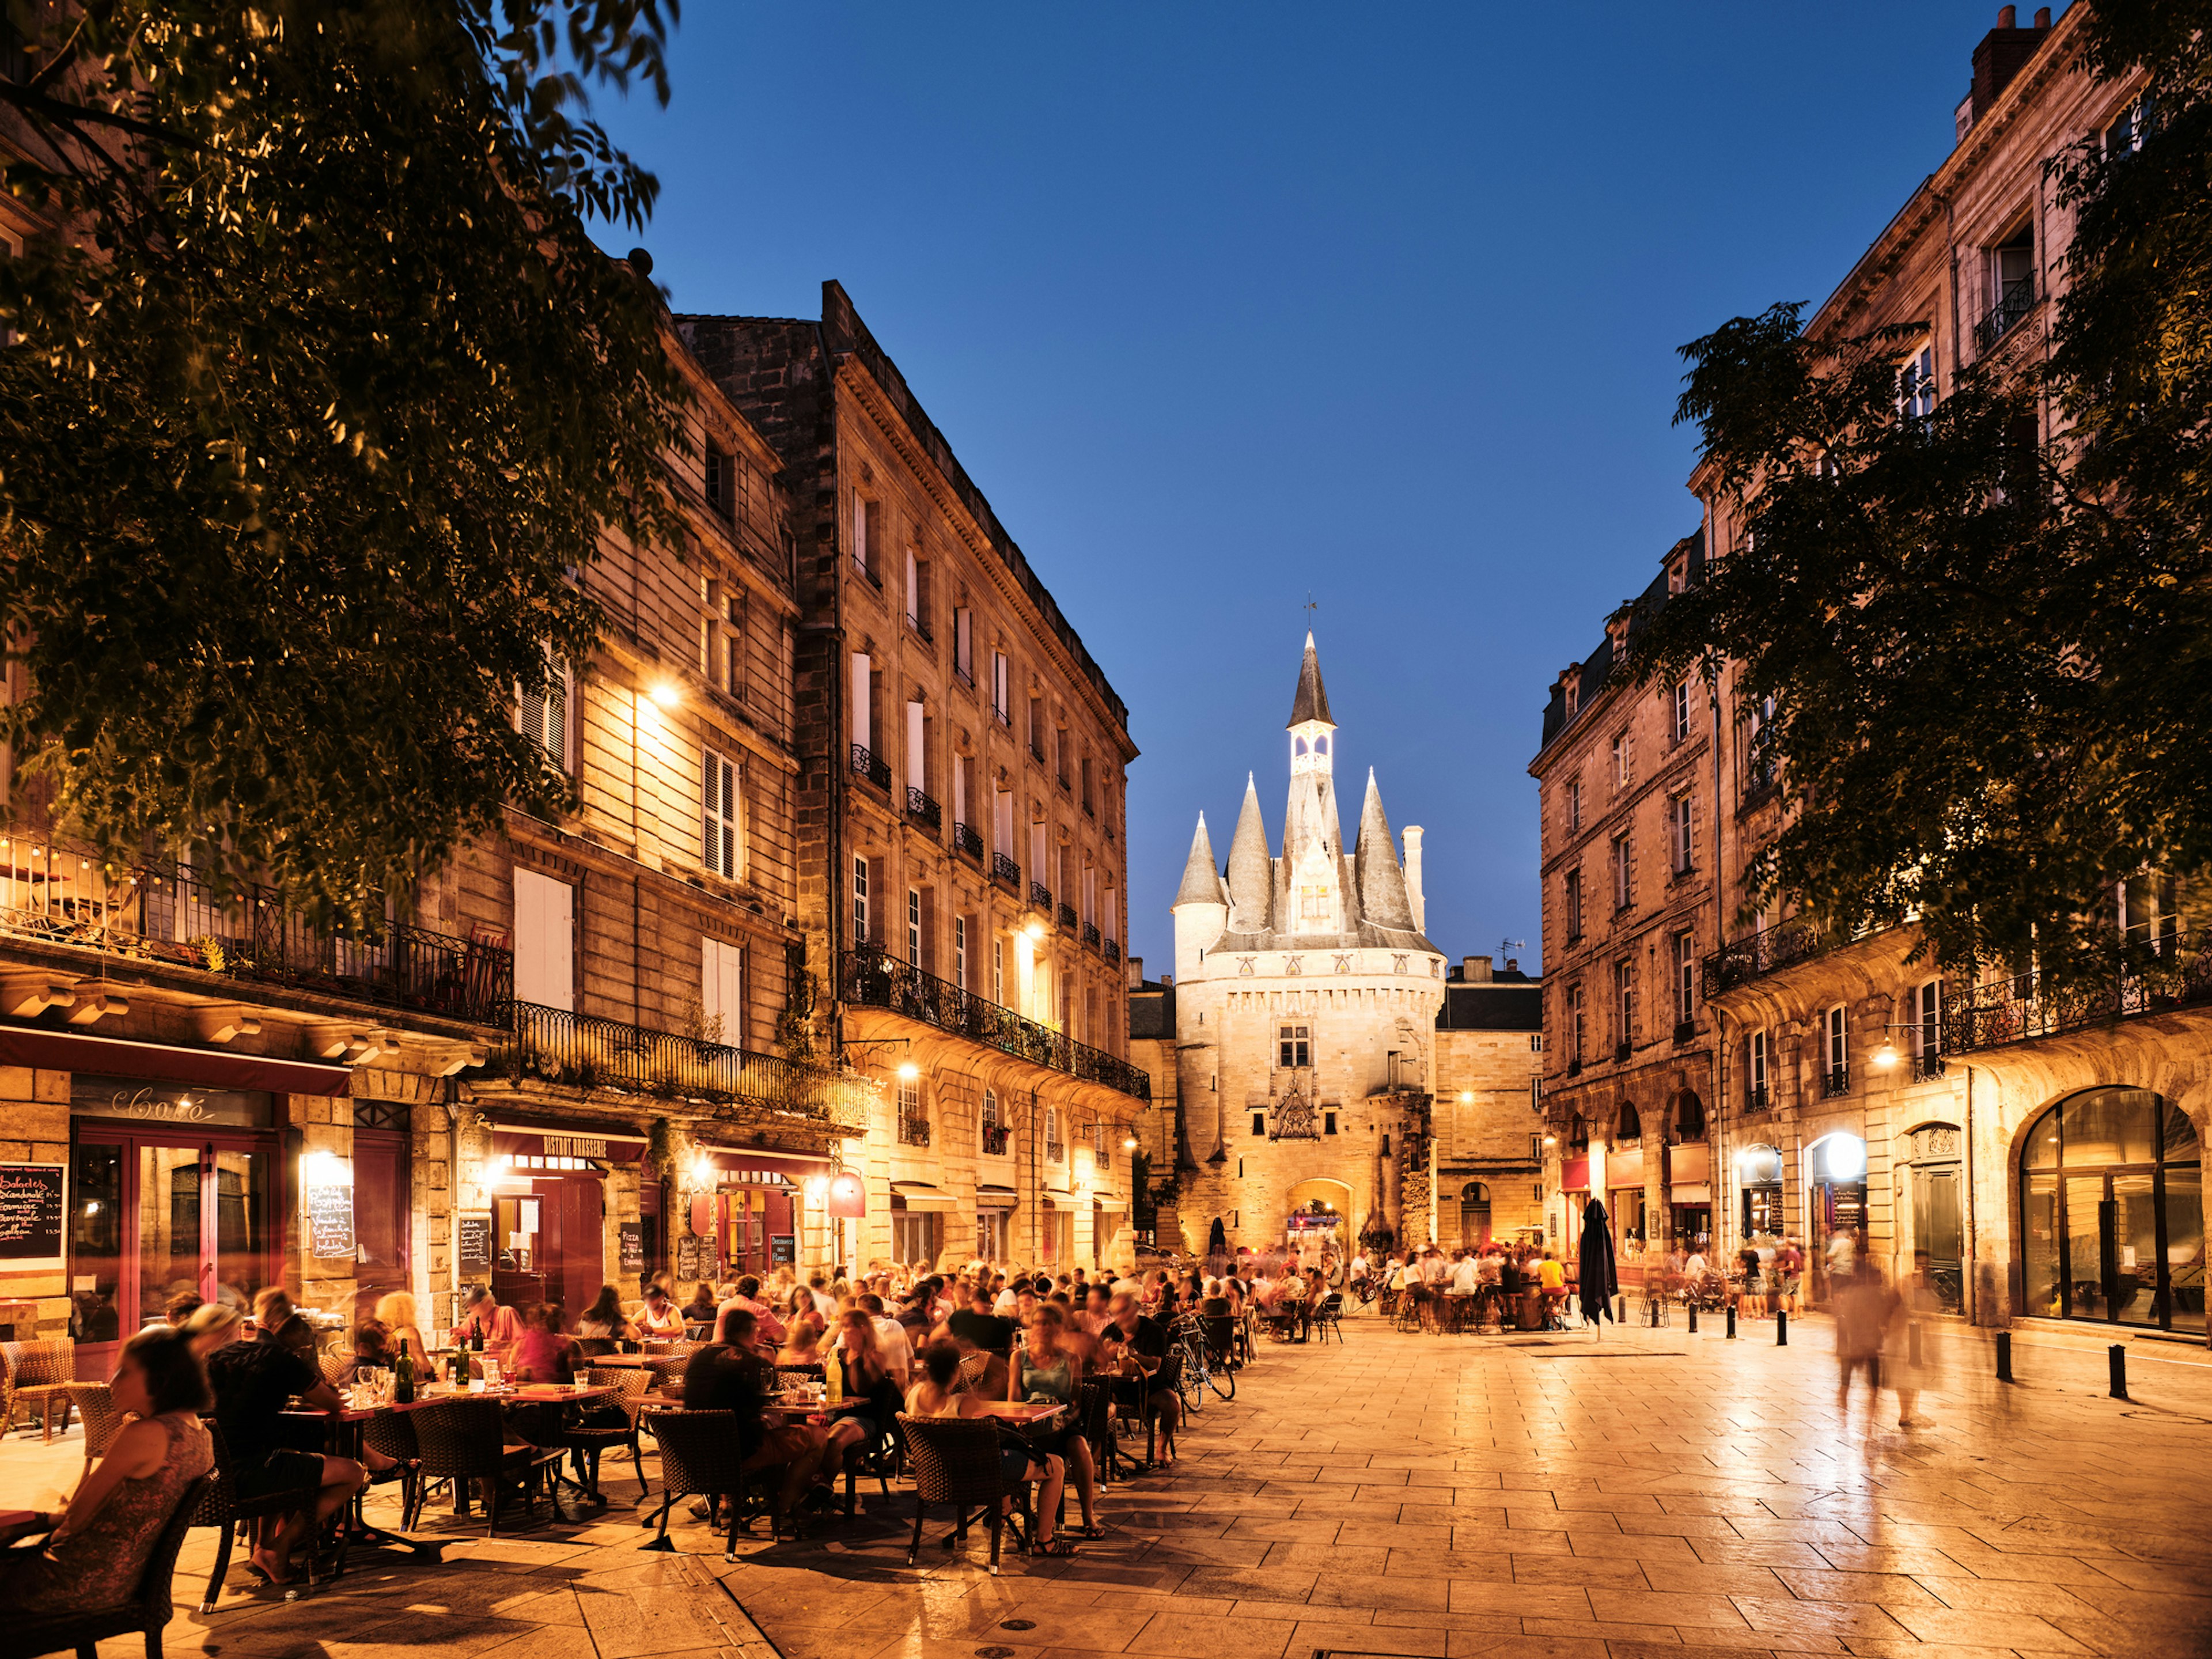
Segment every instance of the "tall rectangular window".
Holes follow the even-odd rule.
[[[907,958],[909,964],[917,968],[921,967],[923,935],[921,894],[918,889],[908,889],[907,894]]]
[[[704,751],[702,784],[702,861],[707,870],[727,881],[739,878],[740,813],[739,769],[734,763],[710,750]]]
[[[1830,1092],[1840,1092],[1847,1082],[1849,1072],[1849,1053],[1847,1010],[1844,1005],[1836,1005],[1827,1011],[1824,1019],[1827,1071]]]
[[[956,610],[954,615],[954,669],[961,678],[972,687],[974,682],[973,638],[973,611],[971,608],[962,607]]]
[[[1616,1048],[1624,1054],[1633,1042],[1635,1031],[1635,995],[1633,961],[1623,960],[1617,963],[1615,969],[1617,1014]]]
[[[516,868],[513,873],[514,914],[514,995],[517,1001],[574,1012],[574,887],[528,869]]]
[[[705,447],[704,480],[706,498],[709,506],[716,514],[726,521],[734,521],[736,514],[736,492],[737,478],[732,458],[710,441]]]
[[[1611,856],[1614,907],[1617,911],[1627,909],[1632,904],[1632,848],[1631,836],[1620,836],[1613,838],[1611,844]]]
[[[1571,945],[1580,940],[1583,932],[1583,901],[1581,870],[1577,868],[1565,873],[1564,886],[1564,916],[1566,940]]]
[[[701,1000],[705,1019],[707,1040],[733,1048],[743,1048],[746,1036],[744,1004],[742,947],[711,938],[702,938],[702,985]]]
[[[955,975],[954,983],[963,992],[969,988],[967,960],[969,921],[966,916],[955,916],[953,938]]]
[[[1768,1055],[1768,1035],[1763,1029],[1751,1032],[1747,1039],[1746,1057],[1746,1075],[1748,1106],[1753,1109],[1763,1109],[1769,1104]]]
[[[1671,798],[1669,803],[1670,837],[1674,871],[1678,874],[1688,872],[1694,868],[1695,854],[1694,836],[1694,797],[1686,793]]]
[[[1585,1056],[1586,1020],[1583,990],[1580,984],[1568,986],[1565,994],[1565,1022],[1569,1062],[1577,1069],[1583,1064]]]
[[[1677,744],[1686,741],[1690,737],[1692,720],[1691,683],[1686,678],[1675,684],[1671,693],[1671,740]]]
[[[1696,963],[1693,932],[1683,931],[1674,936],[1676,1006],[1675,1017],[1678,1026],[1688,1026],[1695,1017]]]
[[[526,737],[538,745],[556,769],[568,771],[568,709],[572,681],[568,665],[556,659],[549,650],[547,657],[550,686],[543,693],[517,684],[519,728]]]
[[[854,860],[853,894],[854,942],[856,948],[871,942],[870,920],[869,866],[866,858],[856,855]]]
[[[1908,421],[1924,421],[1933,414],[1936,404],[1936,356],[1932,343],[1917,351],[1900,373],[1899,386],[1899,410]]]
[[[873,677],[872,659],[866,653],[854,653],[850,659],[851,680],[850,703],[851,740],[856,748],[873,751],[876,747],[872,726]]]
[[[1917,1057],[1923,1062],[1923,1073],[1929,1070],[1924,1063],[1938,1057],[1942,1051],[1942,1008],[1940,981],[1932,980],[1921,984],[1912,994]]]
[[[873,565],[873,544],[877,507],[856,491],[854,497],[853,555],[855,565],[860,572],[872,580],[877,580]]]
[[[1029,747],[1033,758],[1041,763],[1046,758],[1044,730],[1045,723],[1045,705],[1042,697],[1032,696],[1029,700]]]
[[[1006,946],[1003,936],[994,935],[992,940],[992,1001],[1001,1007],[1006,1006]]]
[[[1003,653],[994,652],[992,662],[992,710],[1001,726],[1009,726],[1011,722],[1010,666],[1007,656]]]
[[[1569,836],[1578,834],[1582,827],[1582,786],[1580,779],[1577,777],[1569,781],[1565,786],[1565,807],[1566,830]]]
[[[721,675],[723,688],[734,701],[744,702],[747,687],[747,609],[744,595],[734,592],[726,597],[726,622],[723,632]]]
[[[1628,732],[1623,731],[1611,740],[1612,769],[1615,788],[1626,787],[1632,780],[1632,763],[1631,741]]]
[[[1279,1066],[1285,1069],[1310,1067],[1310,1062],[1309,1026],[1285,1024],[1279,1028]]]

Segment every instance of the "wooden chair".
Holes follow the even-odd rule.
[[[909,1566],[917,1560],[930,1504],[950,1504],[955,1515],[955,1529],[942,1541],[948,1549],[966,1538],[973,1509],[980,1506],[989,1524],[988,1573],[999,1574],[1005,1499],[1012,1496],[1018,1513],[1017,1540],[1026,1539],[1020,1524],[1029,1515],[1026,1484],[1011,1492],[1006,1485],[1000,1462],[999,1430],[989,1419],[915,1418],[901,1413],[897,1420],[905,1440],[915,1483],[916,1500],[915,1523],[907,1559]]]
[[[106,1382],[72,1382],[65,1385],[72,1406],[82,1420],[85,1431],[84,1462],[87,1473],[106,1452],[120,1430],[123,1414],[113,1401],[110,1385]]]
[[[237,1491],[234,1467],[222,1429],[213,1419],[202,1419],[214,1446],[214,1467],[188,1523],[190,1527],[212,1526],[220,1529],[216,1556],[198,1611],[204,1614],[214,1612],[226,1577],[235,1534],[244,1523],[289,1515],[314,1506],[319,1488],[319,1465],[313,1483],[251,1498],[241,1498]],[[306,1552],[307,1587],[312,1590],[316,1583],[317,1555],[312,1547]]]
[[[561,1515],[555,1482],[563,1451],[530,1446],[509,1448],[504,1444],[504,1421],[499,1401],[481,1397],[458,1397],[428,1405],[410,1414],[421,1453],[421,1480],[426,1485],[449,1480],[461,1492],[460,1482],[473,1480],[485,1483],[486,1538],[495,1537],[500,1504],[510,1480],[520,1482],[526,1519],[533,1519],[537,1488],[543,1480],[556,1517]]]
[[[1100,1485],[1112,1484],[1124,1459],[1114,1425],[1112,1393],[1109,1378],[1098,1377],[1080,1382],[1073,1411],[1077,1429],[1091,1448],[1095,1468]]]
[[[591,1386],[613,1386],[621,1391],[610,1404],[623,1412],[624,1422],[584,1423],[568,1428],[562,1439],[574,1467],[592,1498],[603,1499],[599,1486],[599,1462],[604,1451],[627,1446],[641,1489],[641,1501],[649,1492],[649,1483],[642,1468],[639,1421],[653,1378],[642,1367],[592,1367],[586,1376]]]
[[[1314,1316],[1314,1325],[1316,1334],[1316,1340],[1324,1340],[1332,1332],[1340,1344],[1344,1341],[1340,1324],[1343,1299],[1341,1292],[1331,1291],[1324,1297]]]
[[[146,1659],[162,1659],[162,1632],[173,1615],[172,1585],[176,1561],[198,1510],[217,1479],[211,1471],[187,1485],[147,1560],[130,1601],[118,1607],[97,1612],[65,1613],[42,1618],[14,1620],[0,1628],[0,1659],[33,1659],[34,1656],[74,1650],[80,1659],[92,1659],[98,1642],[137,1632],[143,1635]]]
[[[667,1535],[668,1516],[674,1503],[682,1497],[730,1498],[732,1506],[724,1559],[732,1561],[738,1532],[749,1529],[752,1515],[747,1511],[746,1498],[756,1482],[745,1471],[734,1412],[657,1409],[645,1415],[642,1425],[653,1433],[659,1448],[665,1498],[658,1515],[658,1535],[641,1549],[673,1552],[676,1547]],[[763,1504],[770,1513],[772,1538],[778,1528],[773,1506]],[[761,1473],[780,1482],[782,1471],[770,1468]]]
[[[55,1431],[54,1415],[58,1408],[61,1414],[60,1431],[65,1434],[73,1405],[66,1389],[74,1367],[74,1345],[66,1340],[46,1339],[31,1340],[0,1342],[0,1362],[3,1362],[13,1382],[7,1419],[0,1425],[0,1432],[13,1427],[17,1409],[27,1407],[35,1409],[42,1423],[42,1442],[50,1443]]]

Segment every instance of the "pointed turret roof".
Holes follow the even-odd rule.
[[[1224,904],[1219,877],[1204,818],[1200,811],[1182,883],[1170,908],[1188,903]]]
[[[1228,884],[1232,910],[1231,927],[1239,933],[1267,931],[1271,926],[1272,893],[1274,874],[1255,783],[1248,772],[1248,787],[1232,840],[1228,868]]]
[[[1365,920],[1376,927],[1417,933],[1412,914],[1410,900],[1371,767],[1362,811],[1355,864],[1360,902]]]
[[[1308,630],[1297,690],[1288,726],[1293,726],[1313,720],[1334,725],[1320,672],[1313,635]]]

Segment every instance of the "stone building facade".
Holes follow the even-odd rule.
[[[411,894],[395,895],[383,938],[339,938],[289,914],[273,890],[225,901],[173,863],[106,869],[55,832],[21,794],[0,843],[0,1175],[32,1213],[0,1254],[0,1321],[20,1334],[75,1338],[81,1375],[106,1376],[114,1342],[185,1294],[240,1303],[277,1283],[335,1328],[353,1322],[386,1291],[412,1291],[426,1330],[451,1321],[460,1289],[487,1280],[506,1302],[559,1301],[573,1316],[605,1282],[632,1292],[653,1271],[829,1261],[826,1196],[838,1137],[863,1125],[867,1082],[783,1057],[779,1032],[798,963],[792,535],[779,458],[671,336],[665,343],[694,392],[686,446],[668,462],[689,532],[684,547],[609,545],[582,575],[610,623],[592,659],[566,665],[557,696],[519,701],[515,718],[575,781],[575,807],[557,823],[510,812],[503,835],[471,846]]]
[[[1184,1249],[1204,1251],[1218,1222],[1228,1248],[1269,1249],[1310,1237],[1333,1239],[1343,1261],[1355,1236],[1424,1238],[1429,1234],[1437,1011],[1443,999],[1443,958],[1422,932],[1421,830],[1407,828],[1402,866],[1370,773],[1353,846],[1343,837],[1333,773],[1335,732],[1311,635],[1308,635],[1288,730],[1291,782],[1280,853],[1271,852],[1255,783],[1249,781],[1224,874],[1201,815],[1175,905],[1174,1015],[1178,1134],[1175,1207]]]
[[[1625,663],[1638,623],[1703,575],[1704,542],[1695,534],[1674,544],[1644,592],[1613,612],[1596,647],[1557,677],[1543,718],[1542,745],[1529,769],[1539,783],[1548,1124],[1547,1231],[1574,1246],[1585,1200],[1594,1194],[1606,1203],[1625,1279],[1635,1280],[1643,1248],[1709,1236],[1714,1204],[1710,1134],[1713,1026],[1700,991],[1699,964],[1722,938],[1714,883],[1715,803],[1720,797],[1712,696],[1698,683],[1638,688]]]
[[[1541,1240],[1546,1225],[1541,1087],[1544,1064],[1542,987],[1510,959],[1498,971],[1487,956],[1471,956],[1449,969],[1437,1023],[1430,1236],[1445,1245]]]
[[[819,321],[696,316],[678,319],[690,346],[784,458],[794,502],[799,636],[795,672],[800,770],[793,781],[800,872],[797,916],[830,1042],[884,1083],[884,1102],[849,1156],[867,1182],[867,1213],[847,1237],[856,1259],[1111,1262],[1129,1260],[1130,1141],[1146,1097],[1144,1073],[1128,1065],[1121,942],[1126,938],[1125,772],[1135,755],[1124,703],[841,288],[826,283]]]

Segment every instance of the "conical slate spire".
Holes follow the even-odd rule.
[[[1188,903],[1224,904],[1221,883],[1201,811],[1180,888],[1170,908]]]
[[[1361,816],[1355,863],[1360,902],[1366,921],[1377,927],[1412,933],[1418,931],[1412,915],[1410,901],[1371,767]]]
[[[1307,635],[1293,708],[1286,729],[1310,720],[1334,725],[1322,679],[1313,635],[1310,630]]]
[[[1255,781],[1248,772],[1248,787],[1232,840],[1228,868],[1232,930],[1241,933],[1267,932],[1272,925],[1272,896],[1273,870]]]

